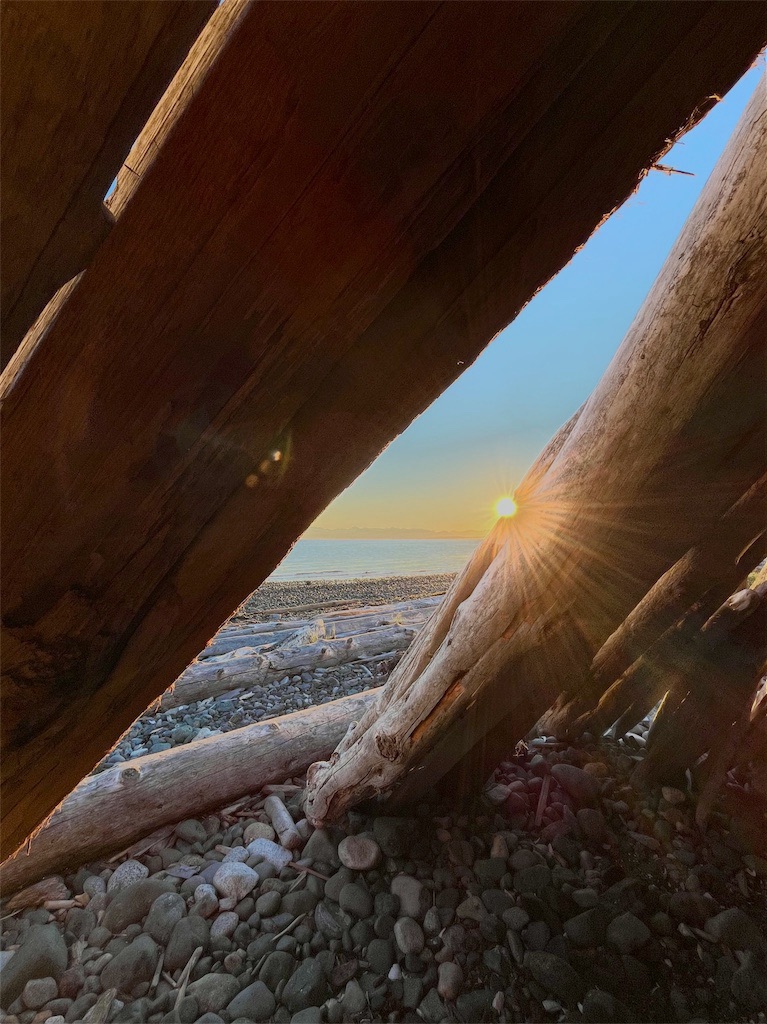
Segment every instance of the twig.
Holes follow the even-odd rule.
[[[651,164],[651,169],[659,171],[668,175],[676,174],[686,176],[695,176],[693,172],[689,172],[678,169],[660,163]]]
[[[274,942],[290,932],[295,927],[307,916],[307,912],[298,917],[280,932],[273,936]]]
[[[292,860],[288,865],[288,866],[300,872],[304,872],[320,879],[326,882],[330,880],[328,876],[325,876],[311,868],[302,866],[297,864]]]
[[[551,776],[547,774],[544,778],[539,797],[535,818],[535,826],[539,827],[541,823],[543,813],[547,803],[551,780]]]
[[[185,996],[187,987],[189,982],[189,978],[194,967],[202,955],[203,951],[203,947],[199,946],[193,953],[183,971],[179,979],[179,989],[174,1006],[176,1010]]]
[[[162,972],[164,961],[164,956],[165,950],[161,947],[158,963],[151,981],[147,995],[151,996],[159,982]]]

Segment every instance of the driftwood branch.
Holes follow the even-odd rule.
[[[359,719],[379,691],[372,690],[159,753],[136,759],[84,780],[64,801],[26,847],[0,866],[0,886],[5,894],[52,873],[125,848],[128,844],[168,823],[214,810],[271,782],[280,782],[305,770],[317,757],[327,757],[352,723]]]

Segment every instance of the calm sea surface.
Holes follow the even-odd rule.
[[[373,577],[399,575],[424,575],[459,571],[477,546],[479,540],[353,540],[301,539],[269,579],[278,580]]]

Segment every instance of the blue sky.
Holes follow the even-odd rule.
[[[762,67],[751,69],[706,118],[671,150],[663,163],[693,173],[694,177],[651,172],[636,193],[600,229],[571,261],[491,344],[468,370],[390,446],[362,476],[330,505],[315,524],[327,528],[426,528],[441,531],[486,531],[492,524],[494,503],[501,494],[512,490],[549,438],[584,401],[599,380],[653,282],[760,77]]]

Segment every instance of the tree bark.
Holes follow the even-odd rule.
[[[328,763],[311,766],[308,781],[308,810],[316,823],[331,819],[362,799],[396,793],[396,800],[416,799],[482,739],[500,716],[510,743],[526,733],[550,702],[552,689],[575,692],[597,650],[654,583],[691,546],[711,530],[723,513],[762,474],[767,409],[765,367],[767,284],[763,270],[767,249],[767,166],[761,158],[767,132],[764,91],[757,90],[621,348],[551,464],[525,496],[508,538],[496,555],[494,533],[448,592],[441,608],[392,675],[380,699]],[[549,683],[537,694],[520,668],[533,662]],[[493,712],[466,717],[471,708],[490,708],[486,687],[507,697]],[[450,615],[445,639],[436,629]]]
[[[0,866],[0,885],[4,895],[45,876],[115,852],[164,825],[212,811],[271,782],[281,782],[304,771],[315,758],[327,756],[352,724],[375,699],[378,690],[372,690],[152,755],[147,755],[85,779],[65,800],[27,845]]]

